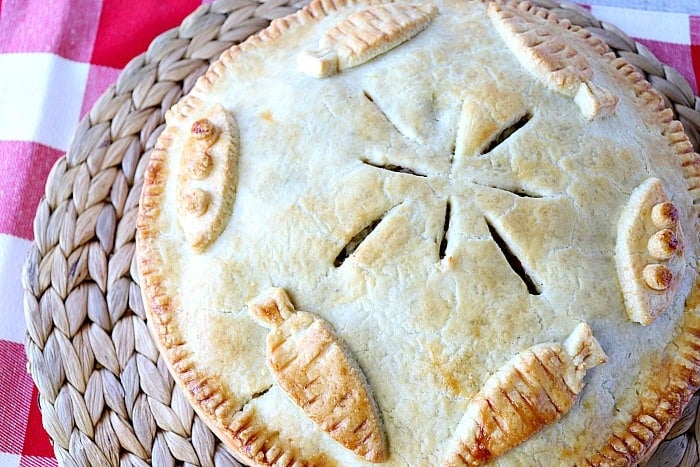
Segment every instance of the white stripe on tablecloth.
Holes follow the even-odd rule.
[[[682,13],[676,13],[626,9],[614,7],[593,5],[590,12],[598,19],[609,23],[617,27],[631,36],[637,38],[688,45],[690,44],[690,26],[689,15]]]
[[[0,283],[0,339],[24,344],[25,340],[26,327],[23,309],[23,289],[21,283],[21,271],[31,244],[31,241],[5,234],[0,234]]]
[[[56,55],[44,53],[17,53],[15,54],[0,54],[0,97],[3,106],[0,112],[0,139],[37,142],[61,150],[66,150],[78,122],[90,65],[65,59]]]
[[[2,452],[0,452],[0,465],[4,467],[18,467],[20,464],[21,456],[17,454],[13,454]]]

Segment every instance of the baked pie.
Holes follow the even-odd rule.
[[[700,191],[700,159],[661,96],[627,63],[586,31],[527,1],[396,0],[317,0],[227,51],[170,112],[146,171],[138,222],[137,257],[144,302],[153,334],[172,373],[200,415],[245,464],[258,465],[611,465],[633,464],[651,452],[679,416],[700,382],[700,294],[697,284],[697,204]]]

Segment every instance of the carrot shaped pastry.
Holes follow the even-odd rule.
[[[308,312],[296,311],[284,289],[275,288],[249,305],[250,313],[271,330],[267,337],[267,364],[279,385],[297,406],[326,433],[343,446],[370,462],[378,462],[385,459],[386,453],[384,434],[377,413],[376,406],[360,368],[340,341],[328,322]]]
[[[299,57],[299,64],[302,71],[314,77],[323,78],[362,64],[410,39],[426,28],[437,13],[437,8],[432,5],[404,5],[387,3],[373,6],[353,14],[325,34],[316,50],[302,52]]]
[[[573,98],[585,119],[592,120],[614,114],[620,98],[594,82],[594,73],[589,61],[577,50],[583,37],[588,37],[577,26],[569,27],[571,34],[552,34],[553,30],[560,29],[561,25],[551,18],[544,19],[545,11],[534,6],[529,2],[504,5],[499,2],[493,2],[488,5],[487,13],[495,29],[524,68],[528,70],[544,84],[559,93]]]
[[[607,361],[607,357],[586,323],[580,323],[563,345],[558,343],[542,343],[520,352],[488,379],[480,392],[472,398],[463,417],[456,430],[444,461],[445,466],[479,465],[494,459],[526,440],[542,427],[559,419],[570,410],[584,385],[583,380],[587,370]]]

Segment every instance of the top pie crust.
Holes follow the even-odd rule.
[[[643,77],[589,33],[526,1],[372,1],[317,0],[227,51],[166,116],[167,123],[146,169],[137,230],[137,255],[141,286],[149,323],[171,372],[202,417],[243,462],[253,465],[457,465],[469,464],[534,465],[556,458],[564,465],[624,465],[639,461],[662,439],[698,386],[700,358],[700,293],[697,284],[697,210],[700,162],[679,122]]]

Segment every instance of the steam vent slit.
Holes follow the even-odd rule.
[[[408,168],[402,166],[391,164],[384,164],[372,162],[365,159],[361,159],[361,162],[369,166],[388,171],[407,174],[419,177],[426,177],[426,174],[420,173]]]
[[[521,189],[517,189],[515,190],[506,190],[508,191],[519,197],[524,198],[528,198],[541,199],[542,197],[541,195],[525,191]]]
[[[250,395],[247,399],[243,401],[242,406],[244,408],[248,406],[258,399],[264,396],[269,392],[273,385],[271,383],[269,386],[262,388],[258,391]]]
[[[491,183],[486,184],[486,183],[473,182],[475,185],[500,191],[510,193],[520,198],[541,199],[545,198],[545,194],[535,192],[531,190],[526,189],[520,186],[513,187],[509,187],[499,186],[495,184]]]
[[[393,122],[382,108],[377,104],[372,96],[365,90],[363,92],[364,97],[371,103],[374,105],[374,106],[389,124],[400,134],[405,138],[410,139],[407,135],[402,132],[397,125]]]
[[[439,259],[441,260],[445,257],[448,241],[447,235],[448,233],[450,223],[451,211],[451,203],[449,198],[446,203],[442,238],[439,247]]]
[[[269,386],[253,394],[251,398],[251,401],[259,398],[267,394],[272,387],[272,385]]]
[[[381,221],[386,213],[374,220],[352,237],[348,243],[344,247],[335,259],[333,263],[335,267],[340,267],[349,256],[353,254],[353,252],[357,250],[364,240],[371,234]]]
[[[541,199],[544,197],[540,194],[528,191],[521,187],[513,188],[505,188],[500,186],[492,185],[484,185],[490,188],[510,193],[518,197],[523,198]]]
[[[526,113],[516,120],[510,125],[506,127],[497,134],[489,143],[482,152],[484,154],[491,152],[528,123],[532,117],[530,113]]]
[[[521,261],[513,252],[502,236],[498,232],[494,226],[486,218],[485,220],[489,231],[493,239],[503,254],[510,267],[520,278],[526,286],[529,294],[532,295],[540,295],[542,291],[525,270]]]

